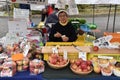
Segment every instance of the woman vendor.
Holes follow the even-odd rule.
[[[77,35],[74,28],[70,22],[68,22],[68,15],[66,11],[64,10],[60,10],[58,13],[58,17],[59,21],[51,28],[51,31],[49,37],[49,41],[56,42],[72,42],[76,40],[77,39]]]

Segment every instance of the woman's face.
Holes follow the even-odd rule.
[[[62,13],[59,13],[58,17],[60,22],[64,24],[65,23],[68,21],[68,17],[66,13],[64,12],[60,12]]]

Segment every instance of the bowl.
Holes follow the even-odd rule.
[[[113,70],[113,74],[118,77],[120,77],[120,68],[116,68]]]
[[[91,69],[89,71],[85,72],[76,70],[71,67],[71,66],[70,64],[70,69],[76,74],[77,74],[81,75],[79,74],[86,75],[92,72],[93,71],[93,67],[91,65],[90,67]]]
[[[63,65],[61,65],[51,64],[48,60],[47,63],[51,68],[56,69],[60,69],[65,67],[69,64],[69,60],[67,60],[67,62]]]
[[[111,76],[112,74],[112,70],[109,69],[111,68],[106,67],[108,68],[102,68],[101,71],[102,75],[105,76]],[[105,73],[105,69],[108,70],[110,71],[108,72],[106,71]]]

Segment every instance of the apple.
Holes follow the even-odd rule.
[[[92,63],[92,62],[88,60],[89,61],[85,61],[88,63],[86,64],[90,66]]]
[[[34,69],[34,74],[39,74],[39,69]]]
[[[77,67],[78,66],[82,63],[78,60],[74,62],[76,63]]]
[[[58,58],[58,54],[54,53],[53,52],[50,56],[53,58],[57,59]]]
[[[30,72],[34,73],[32,72],[34,72],[34,68],[30,68]]]
[[[72,64],[71,66],[75,71],[77,69],[77,65],[76,64]]]
[[[81,64],[81,68],[83,69],[87,69],[87,64]]]
[[[24,65],[23,68],[23,70],[27,70],[28,68],[28,66]]]
[[[24,70],[23,69],[22,66],[17,66],[17,70],[20,71]]]
[[[16,0],[11,0],[12,2],[16,2]]]
[[[93,51],[98,51],[99,49],[99,47],[97,46],[93,46]]]
[[[52,64],[56,64],[57,60],[55,59],[53,59],[49,62]]]
[[[85,68],[86,69],[82,69],[83,72],[87,72],[89,71]]]
[[[16,61],[17,65],[22,65],[23,64],[22,60],[18,60],[20,61]]]
[[[89,66],[87,66],[87,70],[90,71],[91,69],[91,67]]]
[[[107,73],[111,73],[111,69],[108,67],[106,67],[102,69],[103,71],[103,72]]]
[[[28,65],[29,61],[25,60],[23,60],[23,65]]]
[[[96,65],[96,67],[95,65],[93,69],[95,73],[100,73],[101,71],[101,67],[98,65]]]

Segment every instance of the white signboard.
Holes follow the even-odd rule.
[[[37,4],[44,5],[48,4],[48,0],[11,0],[12,3],[18,3],[31,4]]]
[[[45,8],[45,5],[40,5],[34,4],[30,4],[30,9],[32,10],[36,10],[43,11],[41,10]]]
[[[61,9],[65,9],[66,1],[67,0],[58,0],[56,5],[54,6],[57,8]]]
[[[75,3],[78,4],[120,4],[120,0],[75,0]]]
[[[29,18],[29,9],[24,9],[14,8],[14,10],[13,17],[16,18],[25,19]]]
[[[5,46],[9,45],[7,44],[11,45],[15,43],[18,43],[19,41],[19,37],[14,33],[7,33],[6,35],[6,39],[4,45]]]
[[[0,16],[4,16],[5,12],[1,11],[0,12]]]
[[[68,7],[69,5],[68,10],[69,15],[75,15],[79,14],[78,7],[77,9],[77,4],[75,4],[75,0],[68,0]]]
[[[59,0],[48,0],[48,3],[51,4],[57,4],[57,1]]]
[[[14,33],[19,35],[20,36],[26,36],[27,32],[27,23],[24,21],[8,21],[8,25],[9,33]]]

